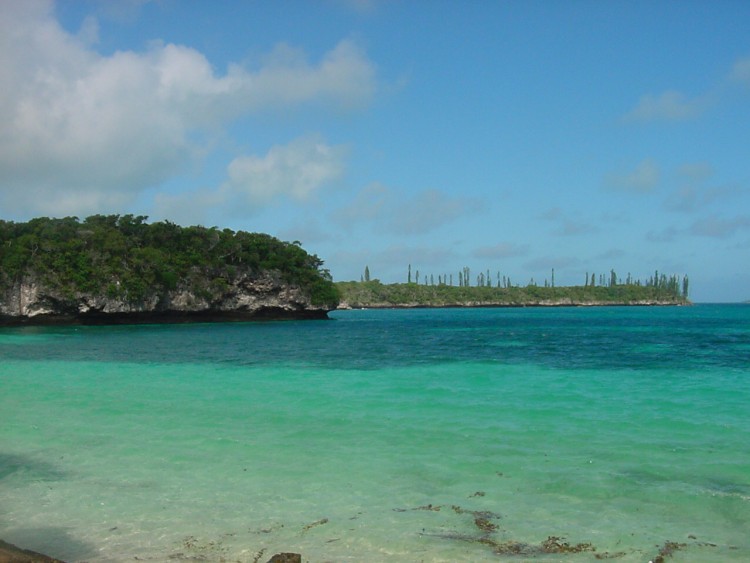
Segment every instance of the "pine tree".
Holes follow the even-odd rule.
[[[369,268],[366,264],[364,272],[364,280],[365,282],[369,282],[370,280],[370,273]]]

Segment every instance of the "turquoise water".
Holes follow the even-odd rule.
[[[0,539],[71,561],[265,561],[280,551],[302,552],[306,561],[650,561],[661,555],[675,562],[749,561],[750,547],[750,306],[701,305],[677,308],[601,308],[350,311],[334,312],[331,321],[106,327],[24,328],[0,329]]]

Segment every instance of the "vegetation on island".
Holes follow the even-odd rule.
[[[195,226],[183,227],[168,221],[148,223],[145,216],[121,215],[93,215],[81,221],[77,217],[33,219],[27,222],[0,221],[0,292],[9,289],[26,277],[33,277],[46,287],[71,296],[80,293],[96,294],[135,303],[148,296],[186,287],[196,294],[209,298],[220,294],[236,276],[271,274],[308,293],[314,305],[328,305],[335,309],[340,296],[321,259],[306,252],[298,242],[283,242],[267,234]]]
[[[539,285],[532,279],[524,286],[514,284],[508,276],[491,276],[489,270],[476,276],[473,286],[469,268],[463,268],[456,277],[458,284],[454,285],[453,275],[421,276],[418,271],[413,279],[410,265],[406,283],[383,284],[379,280],[370,278],[370,270],[367,266],[360,281],[340,282],[336,283],[341,295],[342,305],[354,308],[383,307],[436,307],[491,306],[576,305],[641,304],[688,304],[689,282],[687,276],[666,275],[656,272],[646,281],[636,280],[630,274],[622,280],[612,269],[607,276],[586,273],[584,285],[556,287],[553,269],[551,279]]]

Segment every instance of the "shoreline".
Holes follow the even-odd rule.
[[[648,301],[627,302],[623,301],[616,302],[594,301],[582,301],[578,302],[566,301],[514,302],[477,302],[432,304],[410,303],[399,304],[395,303],[371,303],[367,304],[342,302],[336,310],[390,309],[457,309],[480,308],[552,308],[573,307],[577,308],[596,307],[648,307],[691,306],[692,302],[666,301]]]
[[[38,326],[84,326],[182,324],[210,323],[252,322],[298,321],[307,320],[329,320],[328,311],[323,309],[309,309],[289,310],[281,308],[267,308],[250,312],[236,311],[178,311],[119,313],[92,313],[77,315],[52,314],[48,315],[22,316],[0,315],[0,328],[9,327]]]

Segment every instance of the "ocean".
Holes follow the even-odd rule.
[[[298,552],[309,562],[601,561],[750,562],[750,305],[699,305],[680,307],[358,310],[333,312],[329,321],[77,327],[0,328],[0,539],[68,561],[220,561],[265,562],[278,552]]]

